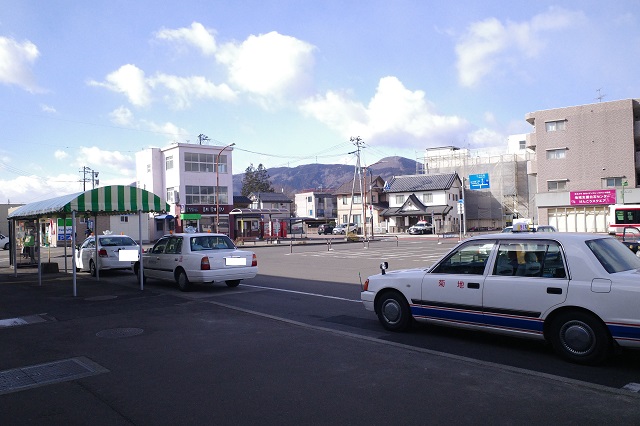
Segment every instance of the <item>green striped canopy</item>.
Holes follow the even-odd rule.
[[[15,219],[30,218],[42,216],[66,216],[73,211],[85,213],[100,214],[121,214],[143,212],[157,212],[162,213],[170,211],[170,206],[157,195],[143,189],[131,186],[114,185],[97,188],[80,193],[72,194],[28,204],[17,209],[8,216],[9,219]]]

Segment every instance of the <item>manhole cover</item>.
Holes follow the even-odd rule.
[[[117,298],[117,296],[111,295],[106,295],[104,296],[97,296],[93,297],[85,298],[85,300],[90,301],[98,301],[111,300]]]
[[[95,334],[97,337],[108,338],[119,338],[135,336],[143,333],[144,330],[139,328],[117,328],[115,329],[110,329],[101,331]]]

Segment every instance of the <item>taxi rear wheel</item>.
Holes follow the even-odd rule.
[[[182,291],[189,291],[191,288],[191,284],[186,274],[182,269],[178,273],[176,280],[179,288]]]
[[[95,264],[92,259],[92,261],[90,261],[89,268],[90,274],[93,278],[94,277],[98,274],[97,273]]]
[[[225,282],[228,287],[236,287],[240,284],[240,280],[227,280]]]
[[[380,321],[385,329],[392,331],[402,331],[407,329],[411,323],[411,315],[408,303],[404,297],[400,293],[393,291],[388,291],[381,295],[377,302],[376,312]]]
[[[551,324],[550,335],[550,340],[553,347],[559,355],[569,361],[581,364],[592,365],[596,365],[604,362],[610,353],[611,347],[611,338],[604,324],[592,315],[584,312],[576,311],[561,313]]]

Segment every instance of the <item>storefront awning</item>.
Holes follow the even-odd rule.
[[[174,219],[174,216],[169,214],[164,214],[153,217],[156,220],[163,220],[170,219],[168,220]]]

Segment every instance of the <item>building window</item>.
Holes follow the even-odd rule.
[[[167,156],[165,160],[165,169],[168,170],[172,169],[173,167],[173,156]]]
[[[213,154],[195,153],[190,153],[186,152],[184,157],[185,159],[185,172],[214,172],[214,158]]]
[[[561,191],[566,190],[566,180],[559,180],[555,181],[548,181],[547,183],[547,187],[548,191]]]
[[[545,122],[546,131],[548,132],[561,131],[566,130],[566,120],[561,120],[557,121],[553,121]]]
[[[174,188],[167,188],[166,191],[166,201],[167,203],[171,203],[175,202],[174,193]]]
[[[227,173],[227,156],[225,155],[219,155],[218,158],[218,163],[217,165],[219,170],[217,171],[220,173]]]
[[[189,205],[208,204],[216,204],[216,198],[215,200],[216,192],[214,186],[193,186],[187,185],[185,188],[186,195],[185,204]],[[219,199],[218,204],[228,204],[228,188],[220,186],[218,190]]]
[[[605,188],[612,188],[619,187],[623,186],[623,177],[610,177],[608,178],[603,178],[602,181],[602,187]]]
[[[151,166],[152,165],[148,164],[147,163],[146,168],[147,173],[151,172]]]
[[[526,149],[526,140],[523,140],[519,141],[519,149],[522,150]]]
[[[344,214],[343,213],[342,219],[342,223],[347,223],[348,219],[348,215]]]
[[[362,223],[361,216],[360,214],[355,214],[352,216],[353,222],[351,222],[358,225]]]
[[[307,202],[312,202],[312,196],[308,196],[307,198]]]
[[[425,193],[422,195],[422,199],[423,203],[432,203],[433,201],[433,194],[431,193]]]
[[[343,195],[342,198],[342,204],[344,205],[348,205],[347,199],[348,201],[348,199],[346,195]]]
[[[397,195],[396,194],[395,199],[396,204],[400,204],[404,203],[405,199],[405,196],[403,195]]]
[[[566,153],[567,149],[566,148],[562,148],[560,149],[551,149],[546,151],[546,158],[549,160],[559,159],[563,159],[566,158]]]
[[[359,194],[354,194],[353,197],[353,204],[362,204],[362,196]]]
[[[128,215],[121,215],[120,217],[120,221],[124,223],[128,223],[128,219],[129,219]]]

